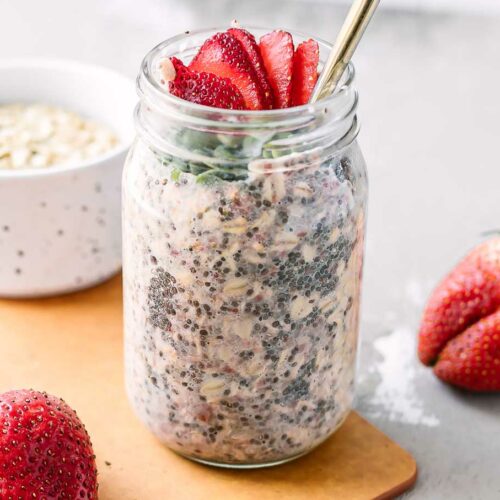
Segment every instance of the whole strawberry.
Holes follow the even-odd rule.
[[[500,310],[482,319],[448,342],[440,354],[437,363],[434,367],[434,373],[442,380],[457,386],[476,391],[500,391]]]
[[[435,373],[446,381],[474,390],[500,390],[500,384],[494,382],[495,374],[486,369],[481,370],[483,380],[481,381],[476,377],[474,382],[467,382],[463,377],[459,377],[460,365],[456,361],[457,377],[450,375],[453,367],[449,362],[453,357],[448,346],[454,338],[453,345],[462,349],[461,358],[464,359],[475,346],[482,345],[492,349],[488,355],[500,362],[495,356],[497,352],[494,347],[498,341],[498,322],[494,313],[500,309],[500,237],[495,237],[478,246],[461,261],[444,279],[433,292],[425,308],[419,334],[418,353],[420,360],[427,365],[436,364]],[[479,361],[486,363],[491,358],[476,357],[475,370],[479,369]],[[440,362],[446,353],[447,368],[445,371]],[[477,323],[492,314],[492,320],[485,323]],[[469,344],[474,337],[474,345]]]
[[[97,499],[97,473],[94,454],[88,433],[75,412],[62,399],[32,390],[17,390],[0,394],[0,496],[1,500],[50,499]]]

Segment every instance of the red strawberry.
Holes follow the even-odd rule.
[[[500,309],[494,313],[482,319],[448,342],[440,354],[437,363],[434,367],[435,374],[444,381],[466,389],[477,391],[500,391]]]
[[[245,104],[242,96],[237,87],[227,78],[220,78],[217,76],[209,73],[192,71],[185,67],[183,62],[174,57],[169,60],[165,60],[162,64],[162,71],[165,81],[168,81],[170,93],[185,100],[195,103],[218,108],[240,110],[245,109]]]
[[[270,110],[273,106],[273,93],[265,70],[263,61],[255,38],[252,34],[245,30],[240,28],[232,28],[227,31],[230,34],[240,41],[252,64],[259,81],[259,85],[263,89],[265,102],[263,107]]]
[[[274,108],[286,108],[290,106],[291,102],[292,76],[294,52],[294,48],[292,36],[288,33],[280,30],[276,30],[263,36],[260,40],[260,50],[264,64],[274,96]]]
[[[301,43],[297,48],[294,55],[293,65],[292,88],[292,100],[291,105],[296,106],[308,103],[313,90],[318,78],[319,46],[315,40],[310,39]]]
[[[0,499],[35,499],[97,499],[97,474],[95,460],[90,439],[83,425],[74,411],[61,399],[32,390],[19,390],[0,394],[0,467]]]
[[[421,361],[428,365],[435,361],[439,353],[450,339],[462,332],[468,327],[481,318],[497,310],[500,306],[500,237],[496,237],[485,242],[472,251],[438,286],[432,294],[425,309],[419,334],[418,354]]]
[[[253,110],[260,110],[265,108],[266,100],[264,91],[259,84],[259,79],[249,58],[241,42],[233,36],[227,32],[216,34],[205,42],[198,53],[189,65],[189,69],[193,71],[212,73],[222,78],[229,78],[232,84],[236,86],[242,94],[246,107]]]

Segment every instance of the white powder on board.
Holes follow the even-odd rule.
[[[386,311],[382,323],[390,326],[390,333],[373,341],[373,348],[381,356],[381,360],[375,361],[367,377],[379,376],[380,380],[369,400],[368,407],[365,411],[367,415],[376,418],[382,417],[394,422],[399,422],[413,425],[438,426],[441,422],[426,406],[417,389],[417,377],[424,376],[429,376],[429,369],[420,365],[417,357],[416,348],[417,335],[415,326],[411,328],[408,324],[418,325],[419,318],[415,314],[422,309],[432,285],[415,278],[410,278],[406,283],[403,292],[406,307],[402,314],[405,318],[404,324],[401,320],[401,316],[392,311]]]
[[[384,416],[390,420],[415,425],[437,426],[440,422],[436,416],[426,410],[422,401],[419,397],[415,387],[416,371],[415,332],[407,327],[394,328],[391,334],[381,337],[374,341],[374,349],[384,358],[375,364],[373,372],[380,375],[381,381],[377,387],[371,401],[375,411],[370,412],[373,417]]]

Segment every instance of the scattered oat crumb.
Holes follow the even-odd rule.
[[[162,81],[163,83],[167,83],[174,80],[176,76],[176,71],[173,64],[169,58],[166,58],[162,60],[160,64],[160,68],[162,76]]]

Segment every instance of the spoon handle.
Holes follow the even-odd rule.
[[[313,91],[309,102],[312,103],[333,93],[358,44],[366,28],[378,5],[380,0],[355,0],[350,9],[320,76]]]

